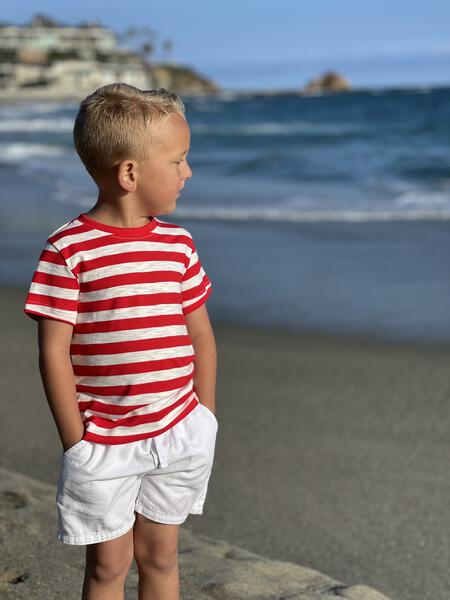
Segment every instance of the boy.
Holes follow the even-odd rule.
[[[119,82],[99,89],[82,101],[74,125],[74,145],[84,165],[98,187],[98,199],[92,209],[67,222],[50,235],[40,257],[23,311],[38,322],[39,364],[45,393],[63,445],[57,495],[58,539],[69,544],[87,545],[83,600],[116,600],[124,598],[124,581],[134,557],[139,570],[139,600],[172,600],[179,599],[178,530],[189,514],[202,514],[214,453],[218,424],[215,414],[216,346],[205,303],[213,287],[201,264],[190,232],[153,216],[173,212],[179,193],[192,174],[187,158],[191,136],[180,97],[163,89],[144,91]]]

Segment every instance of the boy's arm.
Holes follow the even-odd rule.
[[[39,318],[38,325],[39,365],[42,380],[48,403],[52,413],[63,447],[64,451],[82,439],[84,431],[84,427],[78,406],[74,374],[70,354],[70,347],[72,336],[73,326],[58,320],[43,318]]]
[[[215,414],[215,392],[216,384],[217,352],[214,336],[205,303],[201,307],[185,315],[186,322],[188,333],[191,339],[196,357],[195,362],[194,385],[197,395],[202,404],[206,405]]]

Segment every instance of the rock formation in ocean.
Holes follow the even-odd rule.
[[[334,71],[327,71],[320,76],[309,81],[302,90],[302,93],[308,95],[308,94],[333,93],[347,92],[351,90],[351,84],[344,76]]]

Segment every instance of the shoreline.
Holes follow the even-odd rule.
[[[290,328],[286,324],[274,325],[250,323],[243,324],[232,320],[213,320],[210,313],[210,318],[213,328],[220,333],[232,330],[246,333],[250,335],[276,335],[299,336],[306,341],[328,344],[337,344],[344,343],[356,347],[361,345],[381,349],[385,347],[406,351],[411,350],[450,351],[450,341],[431,340],[427,339],[420,340],[416,338],[408,340],[394,337],[384,337],[382,332],[378,335],[371,333],[340,332]],[[20,285],[7,285],[0,283],[0,295],[22,295],[24,300],[28,291],[28,286]]]
[[[363,343],[381,343],[445,349],[450,346],[450,322],[447,298],[450,294],[449,271],[446,259],[449,249],[449,221],[334,223],[225,222],[188,219],[174,213],[161,220],[185,227],[194,237],[202,263],[213,282],[214,291],[208,303],[208,311],[212,322],[218,325],[275,331],[324,338],[354,340]],[[24,203],[28,230],[24,231],[23,216],[17,217],[17,223],[4,212],[12,231],[4,232],[2,240],[3,258],[0,262],[0,288],[24,290],[29,286],[40,251],[48,234],[84,209],[46,200],[38,205],[30,194]],[[48,221],[47,215],[51,210],[52,218]]]

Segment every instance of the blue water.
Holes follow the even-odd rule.
[[[173,214],[161,218],[185,224],[195,236],[216,289],[208,304],[214,320],[313,331],[360,334],[432,342],[450,342],[450,89],[359,92],[346,95],[314,97],[225,95],[221,98],[184,99],[192,132],[190,162],[193,172]],[[41,241],[57,226],[95,204],[96,190],[72,148],[71,132],[77,107],[75,103],[0,105],[1,246],[0,281],[3,285],[28,285]]]

